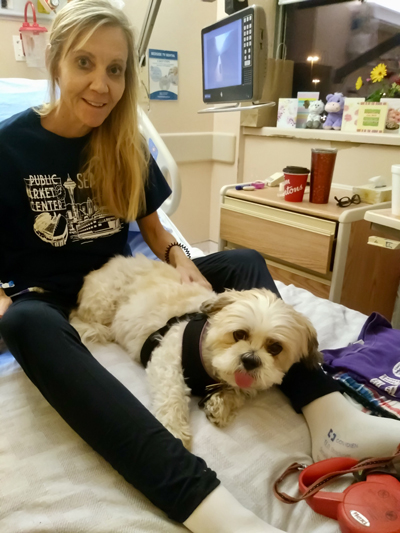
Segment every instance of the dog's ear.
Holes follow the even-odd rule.
[[[228,290],[219,294],[215,297],[210,299],[203,302],[200,308],[200,312],[204,313],[210,316],[218,312],[223,308],[228,305],[234,302],[236,298],[237,291],[232,290]]]
[[[303,355],[303,360],[306,366],[311,369],[316,368],[323,362],[323,357],[321,353],[318,349],[318,343],[316,330],[312,326],[308,328],[308,349],[307,354]]]

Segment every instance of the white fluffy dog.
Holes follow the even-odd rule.
[[[147,338],[162,327],[173,317],[199,312],[207,314],[208,318],[201,335],[201,360],[207,375],[222,386],[211,387],[211,391],[203,400],[206,417],[219,427],[225,426],[233,417],[246,398],[281,382],[290,367],[302,358],[313,367],[320,361],[316,332],[309,320],[268,290],[256,289],[245,291],[228,290],[218,295],[196,283],[182,284],[178,273],[172,266],[140,256],[129,258],[119,256],[112,259],[100,269],[86,276],[78,301],[78,307],[71,315],[71,322],[81,335],[83,342],[90,341],[105,343],[115,341],[123,347],[135,361],[140,361],[140,352]],[[147,370],[153,401],[154,414],[171,433],[182,440],[186,447],[190,447],[191,437],[188,405],[190,392],[182,368],[182,340],[188,319],[173,324],[164,337],[156,336],[161,342],[153,351]]]

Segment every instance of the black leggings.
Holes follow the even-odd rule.
[[[219,483],[215,473],[209,469],[203,460],[187,451],[179,439],[174,438],[132,394],[98,362],[81,342],[78,334],[68,321],[69,308],[55,297],[31,293],[15,300],[0,321],[0,332],[8,347],[27,375],[47,400],[73,429],[95,450],[105,458],[122,476],[174,520],[184,522],[202,501]],[[280,296],[262,257],[256,251],[236,250],[209,255],[194,261],[216,291],[220,292],[227,288],[244,289],[266,287]],[[318,397],[337,389],[334,382],[325,376],[321,370],[310,371],[298,362],[288,373],[281,388],[291,400],[296,410]]]

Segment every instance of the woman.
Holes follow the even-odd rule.
[[[201,459],[191,454],[110,374],[93,358],[69,323],[68,317],[86,273],[103,265],[112,255],[124,253],[127,237],[127,221],[137,219],[144,238],[156,255],[163,260],[167,249],[170,263],[180,272],[183,282],[196,281],[220,291],[230,287],[240,289],[265,286],[277,291],[261,257],[251,250],[216,254],[192,262],[159,222],[156,211],[170,193],[170,189],[142,144],[137,125],[137,80],[133,38],[129,23],[123,13],[104,0],[72,0],[56,17],[51,34],[47,60],[52,86],[52,102],[38,111],[28,110],[4,122],[0,127],[0,156],[2,163],[0,174],[0,279],[15,281],[15,288],[0,292],[0,333],[27,375],[48,401],[77,433],[131,483],[172,518],[196,533],[274,532],[279,530],[265,523],[238,503]],[[318,423],[322,418],[332,425],[325,410],[344,401],[333,383],[320,371],[310,372],[297,365],[288,375],[282,387],[299,412],[306,405],[314,446],[323,446],[325,428]],[[59,100],[54,98],[56,83],[60,90]],[[10,293],[23,291],[21,295],[10,298]],[[304,383],[299,391],[299,375]],[[335,422],[336,432],[342,420]]]

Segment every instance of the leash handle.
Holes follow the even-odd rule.
[[[278,487],[279,485],[288,475],[304,470],[308,466],[300,463],[292,463],[275,482],[273,488],[274,494],[278,499],[284,503],[293,504],[291,503],[296,503],[304,499],[304,496],[298,497],[294,497],[280,491]]]
[[[275,483],[273,488],[275,496],[281,501],[288,504],[296,503],[311,497],[338,477],[350,473],[357,473],[370,471],[385,467],[391,463],[396,457],[400,457],[400,444],[395,453],[391,456],[376,458],[370,458],[357,462],[350,467],[332,471],[319,477],[315,482],[308,486],[307,490],[300,497],[293,497],[279,490],[279,484],[290,474],[310,468],[316,467],[317,463],[308,467],[299,463],[294,463],[288,467]],[[353,462],[348,458],[335,458],[327,461],[340,461],[340,460]]]

